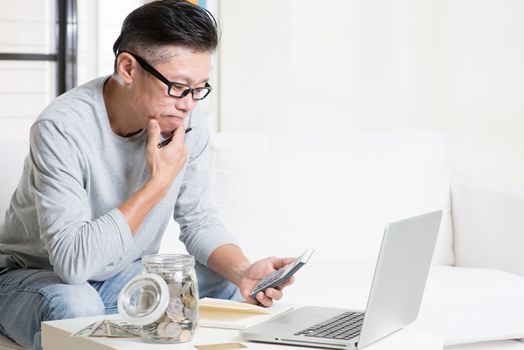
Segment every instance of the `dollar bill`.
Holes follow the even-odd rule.
[[[88,336],[91,332],[92,328],[97,324],[100,322],[96,322],[89,325],[75,333],[70,336],[79,337],[83,337]]]
[[[71,336],[84,337],[112,337],[121,338],[140,337],[141,327],[128,324],[124,322],[115,322],[107,320],[101,320],[90,325],[71,335]]]
[[[102,320],[93,326],[93,327],[90,334],[87,336],[96,337],[103,337],[108,335],[108,327],[106,323],[106,320]]]
[[[113,321],[112,324],[118,327],[123,329],[132,335],[136,337],[140,337],[141,335],[142,330],[142,326],[135,325],[122,321]]]
[[[111,323],[107,323],[106,325],[107,329],[107,337],[111,337],[126,338],[133,337],[136,336],[130,333],[125,329],[117,326],[116,325]]]

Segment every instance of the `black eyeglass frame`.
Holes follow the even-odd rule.
[[[209,95],[213,88],[206,82],[205,87],[194,88],[182,83],[170,81],[144,59],[138,55],[128,51],[122,51],[117,54],[119,55],[122,53],[127,53],[133,57],[140,65],[143,69],[165,84],[168,88],[167,92],[169,96],[176,98],[183,98],[190,93],[194,101],[198,101],[202,100]],[[171,91],[174,85],[184,86],[186,89],[178,96],[171,94]],[[202,98],[195,98],[194,91],[207,91]]]

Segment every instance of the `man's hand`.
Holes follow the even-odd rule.
[[[292,277],[282,285],[274,288],[269,288],[262,292],[258,292],[254,299],[248,296],[256,285],[262,278],[284,266],[285,266],[294,262],[295,258],[282,258],[270,257],[258,261],[250,265],[244,274],[238,285],[242,296],[250,303],[255,304],[260,304],[267,307],[272,306],[274,300],[280,300],[283,295],[282,291],[286,286],[291,285],[294,281],[294,277]]]
[[[160,149],[157,147],[159,140],[160,132],[158,124],[156,120],[150,120],[148,126],[147,159],[148,166],[151,172],[151,177],[147,183],[124,202],[120,205],[119,209],[126,219],[132,235],[135,235],[148,214],[161,199],[165,196],[171,185],[187,161],[187,151],[184,144],[185,129],[183,125],[177,128],[173,136],[173,140],[166,146]]]
[[[148,126],[147,159],[148,166],[151,172],[151,181],[165,188],[166,192],[171,185],[187,161],[187,150],[184,143],[185,135],[185,127],[182,123],[175,131],[171,142],[162,148],[156,147],[160,141],[160,129],[156,120],[150,120]]]

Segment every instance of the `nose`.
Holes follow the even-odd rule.
[[[175,102],[175,108],[178,110],[189,112],[190,111],[196,106],[197,101],[194,101],[191,93],[190,93],[185,96],[181,98],[177,98]]]

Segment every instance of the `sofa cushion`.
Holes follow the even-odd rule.
[[[449,345],[476,342],[524,338],[524,277],[519,275],[494,269],[476,268],[462,268],[446,266],[433,266],[428,281],[419,316],[412,328],[419,331],[429,332],[443,336],[445,344]]]
[[[456,265],[464,267],[495,268],[524,276],[524,260],[522,256],[522,248],[524,244],[524,237],[522,233],[524,224],[524,187],[504,184],[491,180],[470,176],[454,179],[451,186],[453,212],[454,242],[454,251],[456,255]]]
[[[449,207],[449,166],[447,140],[441,133],[432,131],[378,133],[349,136],[321,136],[232,134],[216,134],[213,139],[213,146],[215,199],[222,220],[238,239],[248,256],[256,258],[271,254],[288,256],[298,254],[307,247],[317,248],[313,259],[320,261],[376,260],[385,224],[389,222],[438,209],[445,209],[434,259],[434,263],[453,264],[452,237]]]

